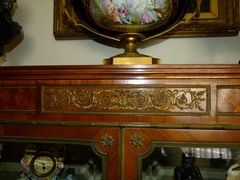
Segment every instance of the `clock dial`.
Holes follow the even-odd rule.
[[[46,153],[44,154],[40,154],[33,157],[31,161],[30,166],[32,173],[36,175],[36,176],[43,177],[50,176],[48,175],[52,174],[56,166],[56,161],[50,154]]]

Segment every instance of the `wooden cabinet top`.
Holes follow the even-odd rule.
[[[0,67],[0,79],[80,79],[128,79],[132,78],[136,79],[143,78],[148,79],[152,79],[180,77],[187,78],[185,77],[195,78],[199,77],[208,78],[216,78],[220,77],[225,78],[231,78],[231,76],[235,78],[240,78],[240,65],[236,64],[237,65],[231,64],[230,65],[224,64],[184,64],[178,65],[164,64],[162,65],[96,65],[56,66],[22,66]]]

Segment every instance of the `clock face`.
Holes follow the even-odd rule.
[[[40,154],[33,157],[30,163],[30,167],[33,174],[39,177],[46,177],[50,175],[54,172],[56,165],[56,161],[50,154],[46,153],[44,154]]]

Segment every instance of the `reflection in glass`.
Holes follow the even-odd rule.
[[[151,148],[146,152],[137,156],[138,172],[137,178],[143,180],[173,180],[175,179],[180,180],[180,174],[177,178],[174,174],[174,169],[179,170],[182,166],[184,162],[184,158],[191,156],[193,161],[190,164],[194,166],[195,170],[194,174],[200,173],[194,179],[192,174],[192,177],[188,178],[185,177],[185,180],[192,179],[190,178],[197,180],[201,179],[208,180],[235,180],[237,175],[238,180],[240,179],[240,147],[234,146],[232,144],[228,145],[220,144],[214,145],[216,144],[210,144],[206,144],[201,147],[196,146],[188,147],[184,144],[177,143],[179,144],[175,146],[169,145],[164,145],[156,142],[152,144]]]

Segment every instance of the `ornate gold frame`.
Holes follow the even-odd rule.
[[[209,0],[210,10],[209,12],[203,12],[198,19],[194,19],[190,21],[190,23],[186,25],[182,25],[175,29],[161,36],[165,38],[176,37],[210,37],[233,36],[237,36],[239,31],[239,0]],[[53,28],[55,39],[61,40],[62,39],[100,39],[103,38],[86,31],[80,27],[75,27],[70,24],[64,12],[64,0],[54,0],[54,28]],[[74,18],[77,18],[73,12]]]

